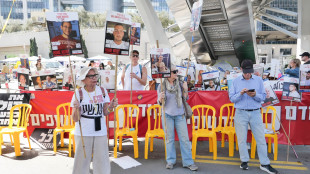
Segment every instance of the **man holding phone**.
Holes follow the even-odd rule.
[[[244,60],[241,65],[243,73],[242,75],[233,80],[232,86],[229,90],[229,95],[231,102],[233,102],[236,109],[234,121],[236,133],[238,141],[240,158],[241,162],[240,168],[244,170],[248,170],[248,166],[249,156],[247,145],[246,143],[247,139],[248,128],[248,124],[250,124],[251,130],[257,143],[257,150],[260,162],[260,169],[270,174],[278,174],[278,171],[273,168],[270,164],[270,161],[267,155],[267,149],[265,137],[264,132],[264,128],[260,110],[261,106],[261,102],[265,100],[266,95],[264,87],[262,78],[257,76],[251,73],[254,73],[253,64],[251,60]]]

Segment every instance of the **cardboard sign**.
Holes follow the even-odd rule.
[[[150,50],[151,65],[152,77],[153,78],[166,78],[170,77],[171,63],[170,50],[167,48],[154,48]]]
[[[300,102],[301,100],[301,96],[299,92],[299,80],[298,78],[288,77],[284,77],[283,89],[282,96],[282,100],[287,100],[291,101]]]
[[[202,73],[203,84],[203,88],[208,91],[215,91],[220,90],[220,83],[219,78],[220,74],[219,71],[210,71],[212,72],[208,72]]]
[[[37,90],[43,89],[44,90],[53,90],[57,89],[56,74],[54,70],[43,70],[41,71],[35,71],[31,72],[32,76],[32,80],[35,88]]]
[[[262,107],[265,107],[279,103],[279,100],[276,94],[272,88],[270,84],[270,81],[265,81],[264,84],[265,91],[266,93],[266,97],[264,101],[262,103]]]
[[[22,90],[29,90],[29,69],[23,68],[19,68],[17,69],[18,77],[18,88]]]
[[[141,34],[141,24],[139,23],[135,23],[133,22],[131,26],[130,44],[131,45],[136,45],[140,46]]]
[[[300,90],[298,91],[303,92],[310,92],[310,64],[303,64],[302,66],[301,64],[300,71]]]
[[[197,1],[193,4],[191,18],[190,30],[191,32],[193,31],[197,31],[199,27],[201,16],[203,1],[204,0],[199,0]]]
[[[114,89],[115,87],[115,70],[100,70],[99,73],[101,78],[100,79],[100,85],[106,89]]]

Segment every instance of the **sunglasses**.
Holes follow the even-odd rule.
[[[87,75],[85,76],[91,79],[98,78],[100,76],[98,74],[95,74],[91,75]]]
[[[137,57],[138,59],[139,55],[134,54],[134,55],[131,56],[133,57]]]
[[[178,72],[178,70],[175,70],[171,71],[172,73],[177,74]]]

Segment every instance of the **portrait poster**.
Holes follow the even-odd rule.
[[[232,86],[232,84],[233,80],[242,75],[242,73],[238,72],[240,73],[238,73],[234,71],[232,72],[228,75],[227,76],[227,85],[229,90]]]
[[[187,67],[181,66],[176,66],[177,71],[178,69],[177,75],[180,76],[185,77],[186,75],[186,71]]]
[[[300,102],[301,100],[301,94],[297,91],[299,91],[299,78],[288,77],[284,77],[283,89],[282,96],[282,100],[287,100],[291,101]]]
[[[99,70],[100,80],[100,86],[104,87],[105,89],[114,90],[115,88],[115,70]]]
[[[30,70],[30,68],[29,59],[27,58],[20,58],[21,65],[20,68],[25,68],[29,70]]]
[[[170,50],[167,48],[152,48],[150,51],[151,64],[152,78],[166,78],[170,77],[171,63]]]
[[[279,100],[276,94],[272,88],[271,83],[270,85],[270,81],[264,81],[264,86],[266,94],[266,98],[265,99],[262,103],[262,107],[265,107],[279,103]]]
[[[79,25],[79,20],[78,13],[76,12],[46,12],[46,18],[48,31],[49,33],[52,52],[54,57],[59,56],[63,56],[76,55],[83,54],[81,41],[81,37]]]
[[[112,11],[107,12],[106,24],[105,37],[104,52],[105,54],[120,55],[129,55],[130,38],[131,24],[132,24],[130,15]]]
[[[203,83],[202,74],[203,73],[207,71],[207,65],[200,64],[196,64],[195,67],[196,71],[195,75],[196,73],[196,78],[195,87],[201,88]]]
[[[62,87],[62,89],[69,90],[74,90],[73,80],[74,80],[76,79],[72,79],[71,70],[69,68],[65,68],[64,71]],[[72,73],[73,73],[73,77],[75,78],[77,73],[79,72],[80,68],[76,66],[73,66]]]
[[[18,83],[18,89],[25,90],[29,90],[29,69],[23,68],[19,68],[17,69]]]
[[[279,77],[280,69],[281,68],[280,65],[280,61],[276,59],[271,59],[271,66],[270,75],[268,76],[277,78]]]
[[[35,71],[31,72],[32,76],[32,78],[31,76],[34,86],[35,90],[49,90],[47,91],[55,90],[57,89],[56,74],[54,70],[44,70],[40,71]]]
[[[216,91],[220,90],[220,82],[219,78],[220,76],[220,72],[218,71],[209,71],[211,72],[206,72],[202,73],[203,84],[203,88],[208,91]]]
[[[190,30],[191,32],[196,31],[198,30],[200,22],[202,9],[203,1],[204,0],[199,0],[197,1],[193,4],[191,18]]]
[[[262,77],[263,76],[264,68],[264,67],[258,64],[254,64],[253,67],[254,71],[254,75]]]
[[[310,92],[310,64],[304,64],[300,66],[300,90],[298,91],[303,92]]]
[[[135,23],[133,22],[131,26],[130,44],[131,45],[136,45],[140,46],[141,32],[141,23]]]

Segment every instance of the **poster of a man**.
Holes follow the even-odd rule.
[[[271,86],[270,81],[264,81],[264,86],[266,94],[266,97],[262,104],[262,107],[265,107],[279,103],[279,100],[277,96]]]
[[[79,26],[78,15],[76,12],[47,12],[46,17],[51,43],[52,52],[54,57],[57,56],[63,56],[74,55],[83,54],[81,42],[81,38]]]
[[[43,84],[44,85],[43,88],[49,89],[53,89],[57,88],[56,79],[57,78],[53,75],[47,75]]]
[[[138,45],[138,46],[140,45],[141,29],[141,24],[139,23],[132,23],[131,30],[130,41],[130,45]]]
[[[198,30],[200,21],[202,8],[203,0],[199,0],[193,4],[191,18],[190,31],[193,32],[191,31],[196,31]]]
[[[203,86],[205,90],[210,91],[216,91],[220,90],[220,83],[219,85],[220,80],[219,79],[220,75],[219,71],[212,71],[210,72],[205,72],[201,74],[203,82]]]
[[[170,68],[171,64],[170,51],[168,48],[153,48],[152,50],[151,48],[150,54],[152,74],[152,78],[165,78],[170,77]]]
[[[302,66],[301,64],[300,71],[300,92],[310,92],[310,64],[303,64]]]
[[[297,78],[288,77],[284,77],[283,89],[282,96],[282,100],[287,100],[291,101],[300,102],[301,100],[301,96],[298,90],[299,79]]]
[[[104,52],[105,54],[124,55],[128,55],[129,53],[130,32],[131,26],[131,16],[126,14],[110,11],[107,15],[106,31],[105,36]]]

